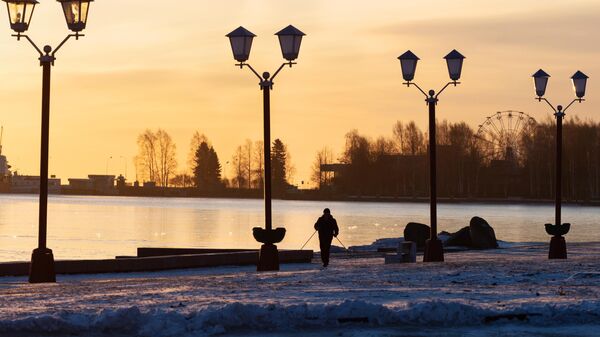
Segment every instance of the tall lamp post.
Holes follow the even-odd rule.
[[[549,259],[566,259],[567,255],[566,242],[563,236],[567,234],[570,228],[570,223],[561,223],[561,216],[562,188],[562,125],[566,110],[575,102],[583,103],[588,76],[580,71],[578,71],[571,77],[575,93],[577,98],[573,99],[564,109],[560,104],[555,108],[544,96],[550,75],[549,75],[541,69],[532,75],[538,102],[544,101],[550,106],[556,118],[556,157],[555,220],[555,224],[546,224],[545,228],[548,234],[553,236],[550,241],[549,254]]]
[[[42,52],[29,36],[23,34],[28,30],[34,9],[39,2],[35,0],[3,0],[7,4],[10,26],[16,34],[11,35],[19,40],[24,37],[35,49],[39,55],[39,60],[43,71],[42,84],[42,103],[41,136],[39,215],[39,225],[38,248],[33,250],[30,267],[29,278],[29,283],[55,282],[54,257],[51,249],[47,248],[47,210],[48,188],[49,119],[50,101],[50,88],[51,68],[54,64],[57,51],[72,37],[78,38],[84,36],[80,32],[84,30],[87,22],[89,6],[93,0],[57,0],[61,5],[68,28],[75,33],[67,35],[57,47],[53,50],[51,46],[45,45]]]
[[[429,133],[430,189],[430,220],[431,224],[430,233],[430,237],[426,243],[423,262],[440,262],[444,261],[443,245],[437,236],[437,220],[436,157],[436,113],[435,108],[437,104],[439,95],[450,85],[458,86],[461,74],[464,57],[458,51],[454,50],[444,57],[446,59],[450,80],[436,95],[435,90],[429,90],[428,94],[413,82],[417,64],[419,58],[409,50],[399,57],[403,78],[407,87],[413,85],[426,97],[425,101],[429,108]]]
[[[241,26],[225,36],[229,38],[234,58],[241,70],[246,65],[258,79],[260,88],[263,92],[264,134],[264,166],[265,174],[264,185],[265,229],[258,227],[253,228],[253,236],[257,241],[262,243],[257,266],[257,271],[266,271],[279,270],[279,261],[277,248],[274,244],[282,241],[285,235],[285,228],[272,228],[272,210],[271,206],[272,196],[270,133],[270,92],[273,87],[274,79],[285,66],[293,67],[299,53],[302,38],[305,34],[293,26],[289,25],[277,33],[283,57],[286,61],[275,72],[272,76],[269,72],[263,72],[262,77],[251,65],[246,62],[249,58],[252,42],[255,35]]]

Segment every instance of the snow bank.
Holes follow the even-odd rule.
[[[526,322],[530,325],[543,326],[565,324],[587,324],[600,322],[600,301],[583,301],[578,303],[558,304],[531,304],[509,309],[487,308],[454,301],[433,301],[410,303],[397,307],[358,301],[344,301],[339,303],[286,305],[274,304],[252,304],[232,303],[221,305],[213,305],[195,310],[178,309],[141,311],[137,306],[115,310],[105,309],[99,312],[78,313],[63,311],[53,314],[33,316],[15,320],[0,320],[0,332],[37,332],[69,334],[90,332],[103,333],[124,333],[141,337],[170,336],[209,336],[226,332],[245,331],[286,331],[328,327],[332,328],[353,324],[360,324],[368,326],[421,326],[425,327],[440,326],[446,327],[509,323],[513,324]]]
[[[399,237],[397,238],[381,238],[368,245],[364,245],[350,246],[349,249],[356,251],[376,251],[380,248],[394,248],[394,249],[398,247],[400,243],[404,241],[404,237]]]
[[[378,239],[370,244],[364,245],[350,246],[349,249],[355,251],[376,251],[381,248],[397,248],[400,243],[404,241],[404,237],[399,237],[395,238],[382,238]],[[499,240],[497,240],[498,248],[504,249],[508,249],[517,247],[537,245],[543,245],[546,243],[534,242],[510,242]],[[467,250],[472,249],[468,247],[455,246],[451,247],[445,247],[445,249],[454,251],[463,250]],[[450,238],[450,235],[443,233],[438,234],[438,238],[444,243]],[[344,251],[341,247],[339,251]],[[333,248],[331,252],[334,252]]]

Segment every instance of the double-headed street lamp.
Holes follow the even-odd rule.
[[[566,259],[567,255],[566,242],[563,235],[567,234],[570,228],[570,223],[561,223],[561,216],[562,188],[562,125],[566,110],[575,102],[583,103],[588,76],[580,71],[578,71],[571,77],[575,93],[577,98],[573,99],[564,109],[560,104],[555,108],[544,96],[550,75],[549,75],[541,69],[531,76],[534,78],[534,85],[538,101],[545,101],[552,109],[557,120],[556,145],[556,167],[555,210],[555,224],[545,224],[546,232],[553,236],[550,243],[549,254],[549,259]]]
[[[264,187],[265,215],[265,228],[253,227],[253,236],[259,242],[263,243],[260,250],[257,271],[279,270],[279,261],[277,248],[274,244],[282,241],[285,235],[285,228],[272,229],[272,210],[271,205],[272,195],[270,133],[270,92],[273,86],[275,77],[287,64],[290,68],[294,65],[299,53],[302,38],[305,34],[293,26],[289,25],[277,33],[283,57],[287,61],[278,68],[272,76],[268,72],[264,72],[261,77],[255,69],[246,62],[249,58],[252,42],[256,35],[242,27],[238,28],[226,35],[230,41],[234,59],[239,63],[235,65],[241,68],[246,66],[254,73],[259,80],[259,85],[263,93],[264,129],[264,168],[265,172]]]
[[[400,60],[403,78],[406,86],[414,85],[426,97],[425,101],[429,108],[429,132],[430,176],[430,220],[431,224],[430,233],[430,237],[426,243],[423,262],[440,262],[444,261],[443,246],[441,241],[437,236],[437,200],[436,177],[436,123],[435,108],[437,104],[439,95],[450,85],[458,86],[461,74],[464,57],[458,51],[454,50],[444,57],[446,59],[450,80],[436,95],[435,90],[429,90],[428,94],[415,83],[412,82],[415,75],[417,63],[419,59],[416,55],[409,50],[397,58]]]
[[[27,39],[39,54],[39,60],[43,70],[42,99],[41,147],[40,170],[39,225],[38,248],[33,250],[29,276],[29,283],[55,282],[54,257],[51,249],[47,248],[46,242],[47,232],[48,169],[49,127],[50,89],[51,68],[54,64],[56,52],[72,37],[78,38],[84,35],[79,33],[85,28],[88,16],[89,4],[94,0],[56,0],[61,4],[68,28],[75,34],[70,34],[53,50],[51,46],[47,45],[41,51],[29,36],[23,34],[28,30],[34,9],[38,1],[34,0],[3,0],[7,5],[10,25],[12,30],[16,32],[13,36],[19,40],[23,38]]]

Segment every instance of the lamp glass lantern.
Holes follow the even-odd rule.
[[[28,30],[34,9],[38,1],[34,0],[4,0],[7,4],[10,25],[13,30],[18,33],[22,33]]]
[[[280,31],[274,34],[278,36],[283,57],[285,59],[290,62],[298,58],[300,48],[301,44],[302,38],[305,34],[293,26],[289,25]]]
[[[416,69],[419,58],[409,50],[404,53],[398,57],[400,61],[403,78],[405,81],[409,82],[413,80],[415,75]]]
[[[586,86],[588,76],[583,73],[584,72],[578,71],[571,77],[573,84],[573,85],[576,95],[579,99],[583,98],[585,96]]]
[[[461,76],[463,61],[466,58],[456,50],[453,50],[443,58],[446,59],[449,75],[450,79],[454,81],[458,81]]]
[[[67,25],[70,30],[77,33],[85,29],[88,17],[88,13],[91,0],[56,0],[61,3]]]
[[[537,97],[543,97],[545,94],[546,89],[548,81],[550,75],[545,72],[541,69],[540,68],[537,72],[532,75],[532,76],[534,80],[534,86],[536,93]]]
[[[253,38],[257,36],[241,26],[225,36],[229,38],[234,58],[238,62],[242,63],[248,60],[250,54]]]

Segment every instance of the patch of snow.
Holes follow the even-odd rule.
[[[552,304],[532,305],[524,304],[516,308],[504,309],[494,309],[452,301],[431,301],[411,303],[400,306],[391,306],[360,301],[346,300],[338,303],[285,305],[276,303],[260,304],[229,303],[222,305],[211,305],[194,311],[160,310],[144,310],[136,306],[113,310],[109,309],[88,313],[75,313],[63,311],[52,314],[37,315],[17,320],[0,320],[0,332],[34,332],[79,334],[93,331],[125,333],[143,337],[215,335],[234,331],[278,331],[301,330],[328,327],[332,328],[341,326],[346,322],[362,322],[372,326],[417,326],[430,327],[434,326],[447,327],[482,326],[489,317],[505,316],[509,318],[499,320],[494,324],[513,322],[523,320],[535,325],[545,326],[549,325],[598,323],[600,308],[600,301],[589,301],[559,305]],[[523,318],[512,320],[511,316],[518,316]]]
[[[284,264],[281,271],[257,273],[252,266],[212,268],[124,274],[78,275],[59,275],[57,284],[27,284],[25,278],[0,278],[0,337],[52,335],[61,337],[70,335],[159,337],[166,336],[209,336],[230,333],[275,336],[319,336],[323,332],[333,331],[342,336],[427,336],[434,335],[457,336],[503,336],[492,332],[497,329],[513,336],[557,336],[554,332],[571,325],[571,330],[564,330],[566,335],[591,336],[582,326],[600,326],[600,243],[569,243],[569,260],[547,260],[548,244],[522,244],[503,249],[446,253],[444,263],[414,263],[386,265],[380,256],[358,257],[348,252],[333,254],[329,268],[321,271],[320,264]],[[374,333],[354,334],[356,329],[374,328]],[[471,334],[479,329],[490,334]]]
[[[374,242],[368,245],[364,245],[352,246],[348,247],[349,250],[358,251],[377,251],[378,248],[391,248],[396,249],[400,243],[404,241],[404,237],[399,237],[397,238],[384,238],[378,239]]]

